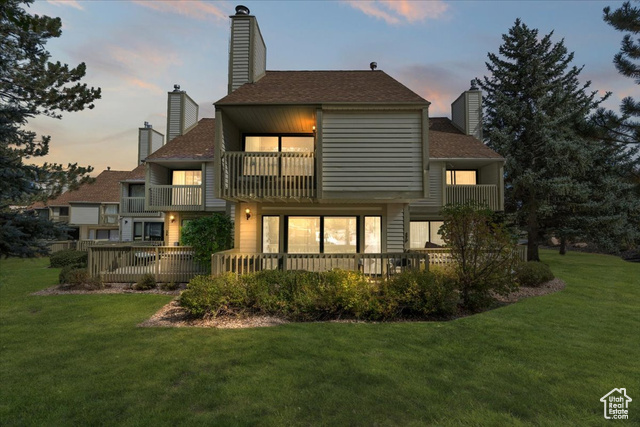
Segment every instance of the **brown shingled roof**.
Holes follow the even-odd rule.
[[[209,159],[213,158],[214,148],[215,124],[215,119],[209,118],[203,118],[190,130],[186,134],[177,137],[171,140],[149,156],[146,160],[173,159],[191,159],[195,160],[202,159]]]
[[[123,181],[144,181],[146,177],[146,168],[144,163],[138,166],[127,174],[122,180]]]
[[[124,179],[131,171],[117,171],[105,170],[97,176],[93,183],[83,185],[75,191],[67,191],[56,198],[47,202],[47,206],[67,206],[71,203],[78,202],[107,203],[119,203],[120,199],[120,181]]]
[[[502,159],[500,155],[472,136],[466,135],[456,128],[448,118],[429,118],[429,154],[430,158],[489,158]]]
[[[307,104],[330,103],[416,103],[429,104],[427,101],[387,74],[382,71],[267,71],[265,76],[256,82],[245,84],[217,102],[216,105],[250,104]]]

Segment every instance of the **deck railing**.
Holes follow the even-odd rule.
[[[144,246],[94,246],[89,248],[88,263],[89,274],[93,277],[100,277],[105,283],[132,283],[137,281],[146,274],[152,274],[157,282],[166,283],[175,282],[180,283],[187,282],[197,275],[207,274],[207,269],[194,259],[194,250],[190,247],[176,247],[158,246],[154,247]]]
[[[148,187],[149,201],[149,208],[157,210],[171,210],[178,211],[199,210],[203,210],[203,196],[202,185],[156,185]]]
[[[130,246],[134,245],[139,246],[163,246],[165,242],[159,241],[146,241],[124,242],[115,241],[104,239],[99,240],[83,240],[77,241],[73,240],[61,241],[51,241],[47,242],[50,249],[50,253],[55,253],[59,251],[69,249],[81,251],[87,251],[89,247],[96,246]]]
[[[158,211],[150,210],[145,210],[145,197],[122,197],[121,204],[121,214],[132,214],[145,215],[158,214]]]
[[[425,248],[423,249],[411,249],[410,252],[413,253],[421,253],[428,254],[429,264],[432,265],[446,265],[455,262],[451,254],[451,249],[447,248]],[[517,245],[515,249],[517,256],[520,261],[527,262],[527,245]]]
[[[307,152],[223,152],[221,157],[222,173],[222,197],[235,200],[286,199],[307,199],[315,197],[315,154]]]
[[[303,270],[320,272],[338,268],[346,270],[359,271],[370,277],[378,277],[385,276],[411,269],[423,269],[427,268],[428,255],[420,253],[388,253],[366,254],[310,254],[264,253],[244,253],[231,250],[216,253],[212,255],[212,275],[218,275],[230,272],[241,275],[263,270]]]
[[[446,204],[461,204],[473,201],[486,205],[491,209],[495,211],[503,210],[498,194],[497,185],[446,185]]]
[[[52,216],[51,219],[53,222],[60,223],[68,223],[70,219],[70,216],[68,215],[59,215],[57,216]]]

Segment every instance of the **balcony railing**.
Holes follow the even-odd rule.
[[[152,215],[159,213],[157,211],[149,210],[145,210],[145,197],[122,197],[121,204],[121,210],[122,214]]]
[[[470,201],[474,201],[485,205],[491,209],[497,211],[503,210],[502,204],[498,194],[497,185],[446,185],[446,204],[463,204]]]
[[[301,152],[223,152],[221,157],[222,171],[222,198],[234,200],[295,199],[307,199],[315,197],[315,153]]]
[[[68,223],[70,219],[70,216],[66,215],[59,215],[57,216],[52,216],[51,219],[53,222],[60,223]]]
[[[119,215],[117,214],[101,214],[100,217],[100,224],[103,225],[117,225],[118,223],[118,219]]]
[[[149,208],[155,210],[162,211],[169,210],[180,211],[203,210],[203,193],[201,185],[157,185],[148,187],[149,203]]]

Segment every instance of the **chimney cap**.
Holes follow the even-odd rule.
[[[152,129],[152,125],[147,121],[145,121],[144,124],[144,128],[150,129],[151,127]]]
[[[477,79],[472,79],[471,82],[471,86],[469,90],[472,91],[478,91],[479,89],[477,85]]]
[[[174,92],[179,92],[180,90],[180,85],[178,84],[174,84]]]
[[[249,8],[243,5],[238,5],[235,7],[236,15],[250,15],[250,11]]]
[[[372,71],[376,69],[377,67],[377,62],[371,62],[370,65],[370,67]]]

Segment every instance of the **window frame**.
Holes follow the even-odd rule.
[[[478,185],[478,169],[445,169],[445,185]],[[458,172],[456,171],[465,172],[475,172],[475,180],[476,184],[456,184],[455,181],[455,174],[452,174],[452,181],[454,181],[450,184],[447,184],[447,179],[450,171],[451,172]]]
[[[289,253],[289,217],[319,217],[319,230],[320,234],[319,245],[319,250],[318,254],[325,254],[324,233],[325,235],[325,218],[355,218],[356,222],[356,249],[355,253],[359,254],[361,250],[362,224],[361,226],[362,215],[341,215],[336,214],[332,215],[283,215],[283,223],[284,225],[281,230],[280,237],[284,236],[284,241],[280,242],[279,246],[284,251],[281,253]],[[381,222],[381,238],[382,236],[382,220]],[[268,215],[272,217],[277,215]],[[377,216],[375,215],[366,215],[369,216]],[[263,227],[261,230],[263,235]]]

